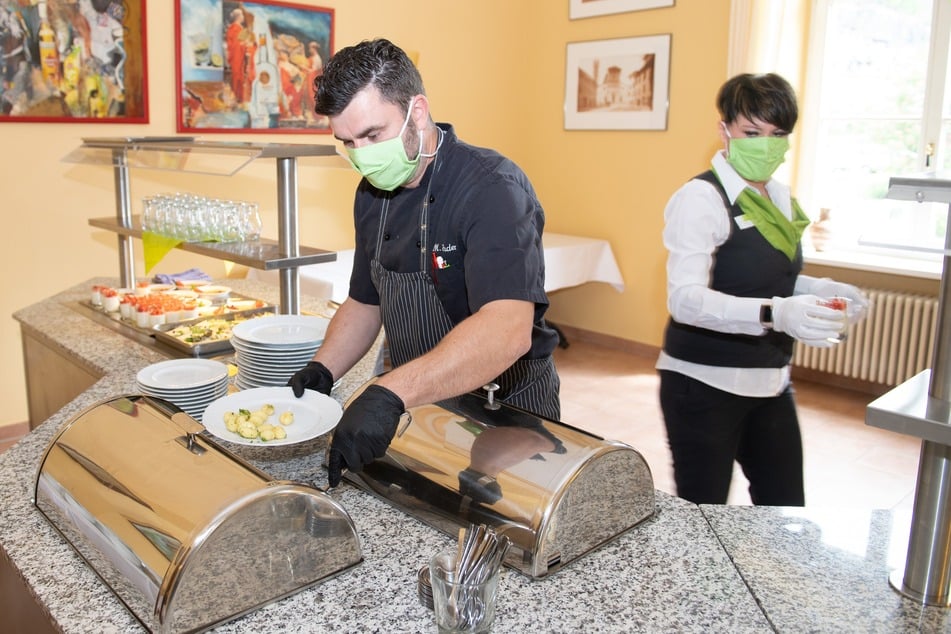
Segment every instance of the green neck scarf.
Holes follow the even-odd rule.
[[[803,211],[795,198],[791,198],[792,220],[786,218],[782,211],[767,198],[749,187],[745,187],[738,197],[736,203],[744,213],[743,217],[751,222],[763,236],[773,247],[782,252],[792,261],[795,259],[798,245],[805,229],[810,223],[809,218]],[[714,168],[713,173],[719,178]],[[724,190],[724,200],[726,201],[726,195]]]
[[[784,214],[767,198],[745,187],[737,199],[737,204],[744,213],[744,217],[749,220],[772,246],[786,255],[791,261],[795,259],[798,245],[805,229],[811,222],[803,211],[795,198],[791,198],[792,212],[792,220],[786,218]]]

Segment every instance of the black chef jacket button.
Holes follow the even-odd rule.
[[[434,203],[435,199],[435,197],[434,196],[430,196],[429,201],[430,204]]]
[[[419,248],[421,247],[421,242],[419,241],[416,242],[416,247]]]
[[[389,233],[385,233],[383,237],[384,240],[388,240],[390,239],[390,235]]]

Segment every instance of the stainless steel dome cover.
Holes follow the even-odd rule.
[[[142,623],[153,632],[201,631],[311,586],[362,562],[361,548],[351,517],[334,499],[307,485],[274,480],[201,434],[202,426],[169,402],[140,395],[126,395],[94,405],[72,419],[51,442],[42,458],[36,480],[34,504]]]
[[[626,444],[604,439],[562,423],[545,420],[519,409],[491,401],[481,394],[470,394],[410,409],[405,415],[385,456],[356,473],[346,472],[346,479],[453,537],[461,526],[484,523],[513,540],[505,564],[532,578],[543,578],[655,514],[654,486],[649,466],[635,449]]]

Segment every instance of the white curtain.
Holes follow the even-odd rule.
[[[758,73],[773,72],[783,75],[798,91],[803,82],[804,56],[808,33],[809,0],[731,0],[730,33],[728,52],[728,77],[745,72]]]
[[[796,92],[800,108],[800,123],[805,115],[803,89],[807,84],[805,76],[807,44],[809,40],[809,21],[814,0],[731,0],[730,27],[727,67],[728,77],[743,73],[760,73],[773,72],[781,75],[788,80]],[[802,156],[802,144],[793,141],[787,162],[777,172],[777,177],[795,187],[799,172],[796,168]]]

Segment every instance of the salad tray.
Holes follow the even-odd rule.
[[[229,312],[223,314],[197,318],[180,322],[158,325],[153,328],[155,340],[190,356],[208,356],[232,351],[231,332],[234,326],[249,319],[276,314],[276,307],[271,304],[258,308]]]

